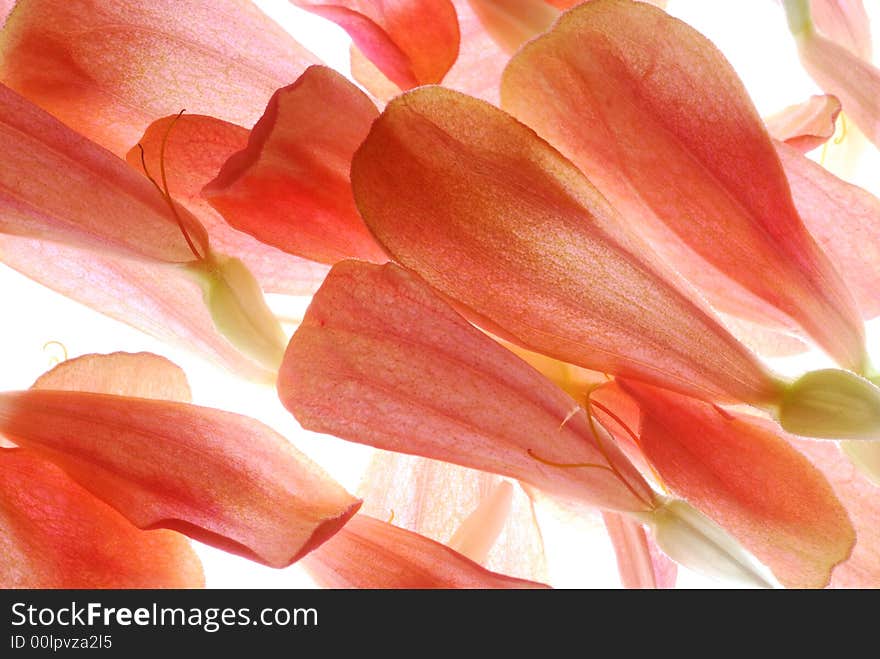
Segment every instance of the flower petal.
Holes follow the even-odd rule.
[[[202,291],[182,269],[170,266],[137,261],[41,241],[0,235],[0,262],[51,289],[173,345],[200,355],[247,379],[263,382],[273,382],[275,374],[242,354],[218,331],[203,300]]]
[[[810,8],[814,22],[820,31],[833,41],[846,48],[855,55],[864,60],[871,61],[873,51],[871,33],[871,23],[866,11],[862,0],[810,0]]]
[[[844,47],[820,35],[813,28],[795,34],[798,50],[802,65],[813,79],[826,92],[839,97],[845,112],[875,146],[880,146],[880,76],[880,70],[851,52]]]
[[[856,544],[848,559],[836,567],[832,575],[831,587],[839,588],[880,588],[880,527],[876,524],[880,516],[880,499],[877,487],[858,471],[833,443],[793,438],[789,440],[822,471],[833,487],[837,495],[846,508],[856,532]]]
[[[232,226],[284,251],[312,260],[331,264],[348,257],[384,262],[388,259],[370,234],[359,215],[353,199],[349,173],[354,152],[365,138],[378,112],[366,95],[332,69],[316,66],[308,69],[295,83],[276,92],[259,122],[255,125],[246,148],[231,156],[217,176],[204,190],[205,198]]]
[[[79,135],[35,105],[4,86],[0,84],[0,148],[4,155],[4,165],[0,172],[0,232],[116,252],[136,257],[169,262],[189,262],[195,258],[186,241],[180,227],[161,196],[145,178],[139,176],[111,153]],[[207,247],[207,235],[197,219],[181,210],[180,217],[188,233],[204,254]]]
[[[614,547],[623,587],[630,589],[674,588],[677,573],[677,565],[658,551],[652,540],[646,533],[641,523],[618,513],[604,512],[603,519]]]
[[[356,515],[342,529],[304,560],[303,564],[321,586],[329,588],[436,589],[464,588],[471,589],[508,588],[514,589],[547,588],[542,584],[513,578],[489,571],[446,546],[420,535],[364,515]]]
[[[182,402],[191,402],[191,391],[185,374],[181,368],[164,357],[147,352],[135,353],[116,352],[111,354],[89,354],[64,361],[38,378],[31,388],[36,389],[78,391]]]
[[[807,232],[793,204],[785,175],[761,120],[732,67],[709,41],[684,23],[645,3],[602,0],[583,4],[563,16],[551,32],[525,46],[508,65],[502,83],[502,106],[538,131],[583,170],[607,198],[672,263],[722,311],[751,313],[746,319],[778,321],[779,311],[789,316],[844,367],[860,371],[866,362],[862,321],[841,277]],[[733,290],[719,281],[718,274],[737,285]],[[729,291],[735,295],[735,309],[727,302]],[[746,304],[737,301],[744,293],[752,300]]]
[[[773,423],[754,417],[727,411],[699,401],[659,389],[627,381],[620,386],[637,401],[641,411],[640,447],[670,489],[704,512],[740,541],[744,547],[772,570],[781,583],[789,587],[822,587],[828,584],[833,566],[847,559],[855,542],[855,534],[846,511],[822,473],[788,443],[786,435]]]
[[[841,110],[840,101],[833,95],[816,95],[802,103],[790,106],[764,120],[769,134],[777,140],[783,141],[802,152],[807,152],[821,145],[831,138],[835,131],[835,122]]]
[[[777,144],[777,152],[785,169],[796,205],[807,227],[827,254],[838,264],[848,286],[856,300],[863,318],[870,319],[880,315],[880,199],[861,188],[843,181],[787,145]]]
[[[439,82],[455,60],[458,52],[459,34],[455,10],[449,0],[397,0],[391,3],[378,0],[291,0],[295,5],[335,22],[348,32],[354,43],[390,80],[403,89]]]
[[[434,287],[471,310],[485,328],[510,341],[561,360],[597,370],[628,375],[704,397],[758,401],[775,397],[776,384],[754,357],[719,325],[684,289],[673,273],[653,258],[652,251],[625,228],[624,221],[575,167],[525,126],[487,103],[438,87],[426,87],[397,97],[386,108],[353,160],[352,177],[356,201],[369,228],[395,260],[419,273]]]
[[[621,511],[650,509],[652,492],[614,446],[593,437],[584,414],[571,414],[578,408],[575,402],[521,360],[470,325],[415,276],[393,264],[379,266],[349,260],[334,266],[290,343],[278,379],[280,400],[305,428],[385,449],[428,457],[520,479],[555,496]],[[591,463],[598,467],[572,468],[554,466],[547,463]]]
[[[171,5],[145,0],[127,0],[109,3],[98,0],[40,0],[19,3],[6,25],[0,43],[0,79],[65,122],[69,126],[122,157],[153,120],[179,112],[183,108],[194,113],[214,116],[246,127],[254,124],[274,90],[293,80],[315,59],[275,23],[246,0],[233,0],[219,4],[210,0],[181,0]]]
[[[205,585],[200,561],[185,537],[170,531],[140,531],[110,507],[94,497],[57,467],[23,449],[4,449],[0,454],[0,554],[0,588],[192,588]]]
[[[211,237],[212,246],[220,253],[236,257],[244,261],[266,291],[299,295],[310,295],[316,290],[327,271],[326,267],[287,254],[229,226],[201,195],[203,187],[214,178],[227,159],[247,146],[249,131],[237,125],[208,116],[183,114],[180,118],[167,117],[151,123],[138,143],[144,148],[144,159],[150,172],[154,175],[160,171],[161,145],[171,122],[175,121],[173,129],[168,134],[165,153],[165,167],[172,197],[200,219]],[[140,150],[134,146],[126,156],[127,162],[139,172],[144,173]]]
[[[455,548],[451,542],[471,513],[480,508],[505,481],[496,475],[465,468],[449,463],[396,453],[379,451],[370,464],[358,493],[364,500],[362,512],[377,518],[391,518],[395,525]],[[491,571],[534,581],[546,582],[548,577],[543,544],[530,499],[520,488],[515,488],[510,512],[485,560],[471,554],[466,555]]]
[[[167,528],[274,567],[286,567],[322,543],[353,515],[360,504],[275,432],[255,420],[222,411],[171,402],[72,391],[32,390],[0,394],[0,430],[21,446],[35,451],[64,469],[78,483],[122,513],[139,528]]]

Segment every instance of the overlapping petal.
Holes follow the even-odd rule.
[[[332,588],[367,588],[440,589],[459,588],[478,589],[501,588],[516,589],[547,588],[542,584],[514,578],[488,571],[469,559],[442,544],[420,535],[364,515],[356,515],[342,529],[304,560],[303,564],[321,586]]]
[[[773,571],[781,583],[789,587],[823,587],[828,583],[833,567],[848,558],[856,538],[846,510],[821,472],[787,442],[787,438],[774,423],[732,412],[664,390],[627,381],[619,385],[637,401],[641,414],[639,446],[669,488],[718,522]]]
[[[290,0],[296,5],[335,22],[348,32],[356,46],[392,81],[402,89],[439,82],[456,59],[459,43],[459,31],[455,10],[450,0]]]
[[[435,86],[403,94],[389,104],[352,161],[352,181],[359,210],[376,238],[397,261],[421,274],[432,286],[468,308],[486,329],[523,346],[587,368],[638,378],[706,398],[731,398],[758,403],[775,398],[777,385],[758,360],[720,326],[624,224],[624,220],[569,161],[515,119],[482,101]]]
[[[203,293],[185,271],[173,266],[139,261],[43,241],[0,235],[0,260],[6,265],[47,287],[170,344],[195,353],[249,380],[264,382],[274,381],[275,373],[238,351],[217,329],[203,300]]]
[[[810,9],[817,28],[831,40],[846,48],[855,55],[864,60],[871,61],[873,46],[869,18],[862,0],[810,0]]]
[[[347,260],[333,267],[290,343],[278,379],[279,398],[305,428],[389,450],[428,457],[517,478],[554,495],[622,511],[650,510],[653,494],[641,478],[603,432],[595,438],[586,419],[572,399],[507,350],[469,324],[415,276],[393,264],[379,266]],[[550,463],[594,465],[575,469]]]
[[[182,0],[172,5],[144,0],[105,2],[101,0],[39,0],[18,3],[4,28],[0,42],[0,80],[44,108],[81,133],[123,157],[152,121],[178,112],[184,108],[193,113],[206,114],[244,126],[251,126],[259,117],[269,97],[278,88],[295,80],[308,65],[316,62],[315,57],[296,43],[286,32],[246,0],[218,3],[207,0]]]
[[[445,544],[492,571],[534,581],[547,582],[547,568],[541,531],[538,527],[531,500],[523,491],[496,475],[470,469],[449,463],[379,450],[366,471],[358,492],[364,501],[362,512],[377,518],[390,519],[395,525]]]
[[[840,101],[832,95],[815,95],[802,103],[790,106],[764,120],[769,134],[777,140],[783,141],[802,152],[807,152],[823,144],[834,134],[836,121],[841,109]]]
[[[259,122],[255,125],[246,147],[230,157],[204,191],[206,199],[232,226],[284,251],[329,264],[348,257],[383,262],[388,259],[370,234],[359,215],[352,195],[349,171],[354,153],[366,136],[378,112],[367,96],[339,74],[325,67],[314,66],[308,69],[295,83],[276,92]]]
[[[112,506],[141,529],[164,528],[180,531],[194,538],[275,567],[286,567],[322,543],[351,517],[361,504],[272,430],[255,420],[226,412],[173,402],[76,391],[36,390],[0,393],[0,430],[18,444],[57,464],[89,492]]]
[[[34,238],[50,240],[143,258],[175,263],[193,261],[195,257],[183,235],[181,226],[158,191],[144,178],[139,176],[110,152],[83,137],[7,87],[0,85],[0,144],[4,157],[4,165],[0,171],[0,232]],[[204,254],[207,244],[207,235],[199,221],[181,209],[179,218],[187,233]]]
[[[300,295],[314,293],[326,273],[327,267],[285,253],[240,231],[231,228],[201,195],[203,187],[213,179],[231,156],[247,146],[249,131],[243,127],[208,116],[183,114],[179,119],[168,117],[156,121],[149,126],[139,142],[144,151],[144,160],[151,175],[156,176],[161,170],[161,146],[166,135],[164,164],[172,197],[200,219],[211,237],[212,245],[218,252],[239,258],[245,263],[266,291]],[[134,146],[126,156],[128,163],[139,172],[143,173],[140,148]]]
[[[615,550],[622,585],[626,588],[639,589],[673,588],[677,577],[677,565],[659,551],[640,523],[618,513],[604,512],[603,519]]]
[[[839,275],[804,227],[792,201],[785,175],[761,120],[731,66],[709,41],[685,24],[644,3],[615,0],[594,0],[567,13],[548,34],[525,46],[507,66],[502,83],[502,105],[569,156],[634,226],[720,309],[742,314],[748,319],[779,323],[780,311],[790,317],[843,366],[860,371],[866,363],[862,323],[854,303]]]
[[[141,531],[110,507],[95,497],[56,466],[23,449],[3,449],[0,453],[0,543],[0,588],[190,588],[204,586],[204,578],[199,560],[185,537],[166,530]]]

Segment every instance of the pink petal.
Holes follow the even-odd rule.
[[[616,513],[604,512],[603,519],[612,541],[617,559],[622,584],[625,588],[638,589],[674,588],[677,573],[677,565],[658,551],[652,540],[646,533],[642,525],[628,517]]]
[[[181,229],[162,197],[147,180],[133,172],[111,153],[84,138],[5,86],[0,85],[0,147],[4,155],[4,165],[0,172],[0,232],[88,247],[105,251],[109,250],[136,257],[175,263],[193,261],[195,256],[188,246]],[[198,221],[181,209],[180,219],[203,255],[207,247],[207,235]]]
[[[466,307],[482,326],[505,339],[557,359],[599,371],[627,375],[709,398],[732,398],[756,402],[776,397],[776,384],[758,361],[711,317],[671,271],[657,261],[648,247],[626,229],[624,221],[571,163],[515,119],[484,102],[434,86],[412,91],[391,101],[352,161],[352,181],[359,208],[370,230],[396,261],[420,274],[439,291]]]
[[[806,455],[822,471],[833,487],[837,495],[846,508],[856,532],[856,544],[847,560],[836,567],[832,575],[831,586],[838,588],[880,588],[880,527],[876,524],[880,516],[880,499],[877,488],[845,457],[833,443],[795,438],[789,438],[795,447]]]
[[[380,451],[373,459],[357,494],[364,499],[363,512],[374,517],[390,520],[397,526],[450,546],[465,520],[486,501],[504,480],[495,475],[444,462],[395,453]],[[530,499],[520,488],[516,488],[509,514],[485,560],[479,560],[472,555],[467,556],[494,572],[535,581],[547,581],[547,568],[543,544]]]
[[[863,189],[845,182],[788,146],[776,143],[777,152],[785,169],[796,205],[807,227],[832,260],[838,264],[846,282],[857,302],[863,318],[869,319],[880,315],[880,200]]]
[[[753,320],[785,325],[779,314],[787,315],[843,366],[859,371],[866,363],[862,322],[843,281],[805,229],[792,201],[785,175],[762,122],[731,66],[711,43],[687,25],[644,3],[611,0],[586,3],[565,14],[549,33],[525,46],[507,66],[502,84],[502,105],[556,146],[582,170],[621,213],[719,309]]]
[[[36,389],[78,391],[183,402],[191,402],[191,391],[185,374],[181,368],[164,357],[147,352],[135,353],[116,352],[111,354],[89,354],[64,361],[38,378],[31,388]]]
[[[811,30],[796,36],[801,62],[808,73],[825,92],[833,94],[839,98],[845,112],[875,146],[880,146],[880,81],[880,70],[852,53],[845,48]]]
[[[0,394],[0,430],[22,447],[31,449],[63,468],[78,483],[116,509],[140,529],[167,528],[274,567],[286,567],[322,543],[351,517],[361,504],[276,433],[255,420],[230,413],[173,402],[72,391],[32,390]]]
[[[871,33],[871,24],[862,0],[810,0],[810,7],[813,19],[819,30],[833,41],[846,48],[856,56],[867,61],[871,61],[873,51]]]
[[[395,0],[391,2],[376,0],[290,0],[296,5],[336,23],[348,32],[357,47],[393,82],[403,89],[439,82],[455,60],[458,51],[459,33],[455,10],[449,0]]]
[[[204,578],[199,560],[186,538],[176,533],[162,530],[140,531],[109,506],[94,497],[57,467],[22,449],[5,449],[0,456],[0,543],[3,559],[0,563],[0,588],[195,588],[204,586]]]
[[[439,543],[417,534],[363,515],[357,515],[336,534],[302,562],[320,585],[329,588],[440,589],[460,588],[473,589],[506,588],[518,589],[547,588],[543,584],[512,578],[486,570],[460,554]]]
[[[669,488],[720,524],[757,558],[769,567],[784,586],[800,588],[825,586],[830,578],[832,568],[848,558],[855,541],[855,533],[844,508],[826,479],[804,456],[789,444],[787,436],[773,423],[754,417],[723,410],[715,406],[659,389],[627,381],[618,384],[637,401],[641,412],[640,447]]]
[[[45,286],[168,343],[198,354],[245,378],[257,381],[272,382],[275,374],[245,356],[218,332],[204,302],[201,290],[184,270],[163,265],[141,262],[51,243],[0,235],[0,261]]]
[[[300,47],[285,31],[246,0],[219,3],[208,0],[181,0],[170,5],[149,0],[102,1],[98,0],[40,0],[19,4],[6,25],[0,45],[0,80],[44,108],[76,130],[122,157],[153,120],[187,109],[191,113],[209,115],[244,126],[253,125],[274,90],[295,79],[307,65],[317,62],[312,54]]]
[[[835,123],[841,108],[840,102],[836,97],[829,95],[811,96],[806,102],[787,107],[778,113],[764,120],[769,134],[775,139],[786,143],[804,153],[824,144],[835,133]]]
[[[247,146],[249,130],[209,116],[183,114],[175,123],[168,136],[165,154],[165,164],[170,191],[174,198],[201,220],[211,237],[211,244],[217,252],[239,258],[244,262],[266,291],[308,296],[316,290],[327,271],[326,267],[287,254],[229,226],[201,195],[203,187],[216,176],[225,162],[234,154]],[[148,170],[155,177],[160,170],[160,152],[162,142],[174,117],[166,117],[150,124],[139,143],[143,148]],[[144,173],[139,147],[133,147],[126,156],[128,163],[139,172]]]
[[[254,127],[247,146],[227,160],[217,176],[203,191],[207,200],[232,226],[284,251],[312,260],[331,264],[348,256],[385,263],[387,258],[368,231],[355,206],[349,174],[352,156],[366,136],[378,112],[367,96],[339,74],[328,68],[315,66],[308,69],[295,83],[276,92],[259,122]]]
[[[604,439],[596,439],[574,401],[523,362],[468,323],[415,276],[394,265],[379,266],[348,260],[333,267],[289,345],[279,376],[278,388],[281,401],[305,428],[385,449],[432,458],[520,479],[553,495],[622,511],[651,509],[652,493],[629,463]],[[599,467],[573,468],[553,466],[546,463],[591,463]]]

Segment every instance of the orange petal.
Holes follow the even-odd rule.
[[[439,82],[455,60],[458,52],[459,34],[455,10],[449,0],[399,0],[391,3],[378,0],[290,0],[296,5],[336,23],[348,32],[356,46],[392,81],[403,89]]]
[[[135,353],[116,352],[111,354],[88,354],[62,362],[38,378],[31,388],[36,389],[78,391],[183,402],[191,402],[191,391],[185,374],[181,368],[164,357],[147,352]]]
[[[354,153],[366,136],[378,112],[367,96],[339,74],[328,68],[315,66],[308,69],[295,83],[276,92],[259,122],[255,125],[246,148],[231,156],[217,176],[203,191],[207,200],[232,226],[284,251],[316,261],[331,263],[350,257],[383,262],[388,259],[370,234],[357,211],[352,194],[349,172]]]
[[[316,59],[249,1],[239,0],[219,4],[210,0],[181,0],[170,5],[144,0],[116,2],[52,0],[19,3],[5,27],[0,44],[0,80],[54,114],[72,128],[123,157],[152,121],[186,109],[192,113],[209,115],[244,126],[253,125],[274,90],[290,82]]]
[[[286,567],[322,543],[353,515],[360,504],[275,432],[255,420],[222,411],[171,402],[72,391],[32,390],[0,394],[0,430],[22,447],[32,449],[64,469],[78,483],[119,511],[139,528],[167,528],[183,532],[193,538],[274,567]]]
[[[525,46],[508,65],[502,83],[502,106],[533,127],[579,166],[618,210],[722,310],[734,313],[741,308],[766,315],[774,308],[790,317],[844,367],[861,370],[866,360],[862,322],[841,278],[806,230],[794,206],[784,172],[760,118],[731,66],[710,42],[684,23],[645,3],[605,0],[584,4],[565,14],[549,33]],[[734,309],[726,304],[729,293],[752,299]],[[731,290],[724,279],[740,288]]]
[[[777,152],[785,169],[795,202],[807,227],[827,254],[838,264],[848,286],[856,300],[863,317],[868,319],[880,316],[880,199],[861,188],[843,181],[790,147],[777,143]]]
[[[855,55],[864,60],[871,61],[873,51],[871,33],[871,23],[866,11],[862,0],[810,0],[810,7],[813,19],[819,30],[833,41],[846,48]]]
[[[622,585],[629,589],[674,588],[677,573],[677,565],[659,552],[641,524],[621,514],[605,512],[603,518],[614,548],[619,568]]]
[[[350,65],[353,80],[368,92],[379,107],[383,107],[391,98],[401,93],[401,89],[384,75],[353,43],[350,47]]]
[[[836,494],[845,506],[856,531],[856,544],[848,559],[836,567],[832,575],[831,587],[839,588],[880,588],[880,528],[876,522],[880,517],[880,499],[877,488],[847,459],[833,443],[792,438],[788,439],[821,470],[834,488]]]
[[[240,258],[258,279],[264,290],[297,295],[310,295],[316,290],[327,271],[325,267],[287,254],[229,226],[201,195],[202,188],[215,177],[228,158],[247,146],[249,130],[209,116],[185,114],[175,121],[167,140],[165,154],[165,166],[171,194],[174,198],[201,220],[211,237],[212,246],[220,253]],[[144,157],[149,171],[155,176],[160,170],[160,148],[174,115],[151,123],[138,143],[144,148]],[[127,162],[139,172],[144,173],[140,150],[134,146],[126,156]]]
[[[880,70],[851,52],[844,47],[822,36],[813,30],[809,30],[796,35],[798,49],[803,66],[809,74],[824,91],[838,97],[842,104],[844,111],[875,146],[880,146]]]
[[[588,422],[573,400],[522,361],[469,324],[415,276],[393,264],[378,266],[349,260],[334,266],[290,343],[279,375],[278,388],[281,401],[305,428],[385,449],[428,457],[520,479],[554,495],[622,511],[651,509],[652,492],[614,446],[593,437]],[[553,466],[547,463],[585,463],[599,466],[578,468]]]
[[[478,589],[503,588],[514,589],[547,588],[543,584],[517,579],[489,571],[444,545],[417,534],[364,515],[356,515],[341,530],[302,562],[320,586],[331,588],[415,589]]]
[[[0,235],[0,261],[41,284],[115,319],[126,323],[159,339],[200,355],[247,379],[264,382],[273,381],[276,375],[240,353],[217,329],[203,300],[202,291],[183,270],[165,265],[141,262],[52,243]]]
[[[469,469],[445,462],[384,451],[378,451],[365,474],[358,494],[364,499],[363,512],[374,517],[390,520],[396,525],[452,547],[452,540],[472,513],[479,508],[504,480],[496,475]],[[516,488],[508,517],[484,560],[474,555],[467,556],[490,570],[515,577],[544,582],[548,579],[543,543],[530,499],[520,488]]]
[[[841,109],[840,101],[832,95],[816,95],[802,103],[790,106],[764,120],[769,134],[777,140],[783,141],[802,152],[807,152],[821,145],[831,138],[835,131],[835,122]]]
[[[729,335],[651,254],[651,250],[626,229],[624,221],[575,167],[525,126],[485,102],[437,87],[426,87],[397,97],[386,108],[352,162],[352,180],[359,209],[371,231],[396,261],[420,274],[434,287],[477,314],[483,327],[516,344],[586,368],[627,375],[709,398],[731,397],[751,401],[774,398],[776,385],[754,356]]]
[[[110,250],[137,257],[168,262],[187,262],[195,259],[176,220],[159,192],[144,178],[133,172],[111,153],[81,136],[5,86],[0,85],[0,148],[4,155],[4,165],[0,172],[0,232],[87,247],[103,251]],[[208,236],[199,222],[182,209],[179,214],[188,234],[205,254]]]
[[[773,423],[757,418],[727,411],[702,402],[663,390],[627,381],[619,385],[637,401],[641,411],[640,446],[667,486],[720,524],[771,570],[783,585],[797,588],[826,586],[835,565],[847,559],[855,541],[855,533],[844,508],[826,479],[805,457],[788,443],[786,435]]]
[[[4,557],[0,564],[0,588],[191,588],[204,586],[204,578],[199,560],[186,538],[174,532],[159,530],[145,532],[137,529],[116,511],[90,494],[57,467],[28,451],[8,448],[0,453],[0,548]]]

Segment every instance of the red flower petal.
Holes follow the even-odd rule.
[[[619,385],[637,401],[641,411],[640,447],[669,488],[718,522],[773,572],[782,584],[791,587],[821,587],[828,584],[833,566],[847,559],[855,541],[855,534],[846,512],[823,474],[788,443],[786,435],[772,422],[727,411],[699,401],[659,389],[627,381]]]
[[[379,0],[290,0],[296,5],[336,23],[348,32],[357,47],[393,82],[403,89],[439,82],[455,60],[458,52],[459,34],[455,10],[449,0],[397,0],[393,3]]]
[[[807,227],[832,260],[838,264],[846,282],[857,302],[863,317],[869,319],[880,315],[880,200],[865,190],[842,180],[786,145],[777,144],[777,152],[785,169],[796,205]]]
[[[831,586],[839,588],[880,588],[880,528],[876,522],[880,517],[880,499],[877,488],[862,474],[853,465],[832,442],[812,441],[792,437],[788,439],[821,470],[834,488],[836,494],[845,506],[856,531],[856,544],[848,559],[836,567],[832,575]]]
[[[186,538],[174,532],[160,530],[144,532],[137,529],[118,513],[77,484],[59,468],[27,451],[19,449],[4,449],[0,455],[0,543],[3,559],[0,563],[0,588],[186,588],[203,587],[204,579],[200,562]]]
[[[768,132],[773,138],[783,141],[802,152],[807,152],[825,143],[835,133],[835,122],[841,109],[840,101],[836,97],[829,95],[817,95],[800,104],[791,106],[765,119]]]
[[[491,497],[499,487],[509,483],[496,475],[469,469],[445,462],[381,451],[373,459],[357,494],[365,501],[361,512],[378,518],[389,519],[397,526],[446,544],[464,554],[462,546],[452,543],[453,538],[461,538],[462,524]],[[516,488],[507,518],[487,556],[467,553],[468,557],[495,572],[536,581],[547,581],[547,569],[543,543],[530,499],[520,488]]]
[[[217,3],[210,0],[180,0],[172,5],[145,0],[127,0],[109,3],[101,0],[40,0],[18,4],[6,25],[0,43],[0,79],[83,134],[122,157],[153,120],[179,112],[183,108],[194,113],[214,116],[247,127],[257,120],[268,98],[277,88],[295,79],[315,58],[251,3],[245,0]]]
[[[273,382],[276,375],[240,353],[217,329],[203,300],[202,291],[183,270],[163,265],[136,261],[52,243],[0,235],[0,261],[30,278],[64,295],[180,348],[191,351],[220,364],[234,373],[255,381]]]
[[[639,589],[674,588],[677,573],[677,565],[672,561],[660,553],[640,523],[618,513],[604,512],[603,518],[614,548],[618,564],[622,584],[625,588]]]
[[[513,589],[546,588],[543,584],[517,579],[488,571],[448,547],[425,537],[364,515],[356,515],[342,529],[304,560],[303,564],[321,586],[331,588],[436,589],[464,588],[469,589],[509,588]]]
[[[654,259],[649,249],[627,230],[623,220],[576,168],[526,127],[487,103],[437,87],[412,91],[391,101],[353,160],[352,181],[359,210],[376,238],[398,262],[422,275],[434,287],[481,316],[480,324],[506,339],[561,360],[597,370],[627,375],[709,398],[733,398],[755,402],[775,398],[775,382],[751,354],[680,288],[674,275]]]
[[[139,176],[111,153],[84,138],[5,86],[0,85],[0,148],[5,156],[0,175],[0,232],[61,242],[103,250],[113,250],[130,256],[170,262],[187,262],[195,259],[176,220],[162,197],[145,178]],[[208,235],[196,219],[181,209],[180,215],[188,233],[205,254]]]
[[[360,504],[276,433],[255,420],[222,411],[171,402],[70,391],[32,390],[0,394],[0,430],[22,447],[32,449],[59,466],[92,493],[118,510],[139,528],[168,528],[274,567],[286,567],[322,543],[353,515]]]
[[[209,202],[232,226],[284,251],[313,260],[332,264],[349,256],[383,263],[388,259],[370,234],[357,211],[352,194],[349,172],[353,155],[366,136],[378,112],[366,95],[333,70],[316,66],[308,69],[295,83],[276,92],[259,122],[255,125],[246,148],[233,155],[203,191]]]
[[[585,172],[614,206],[650,240],[658,251],[693,281],[719,309],[733,313],[752,310],[747,319],[764,320],[756,311],[776,322],[771,307],[787,314],[844,367],[861,370],[866,360],[862,323],[854,303],[839,275],[806,231],[793,203],[785,175],[761,120],[731,66],[709,41],[685,24],[644,3],[615,0],[598,0],[569,11],[548,34],[525,46],[508,65],[502,83],[503,106],[539,132]],[[750,294],[748,304],[739,303],[742,294]],[[727,300],[733,293],[735,308]]]
[[[31,388],[36,389],[78,391],[182,402],[191,402],[191,393],[186,376],[181,368],[164,357],[150,353],[128,353],[118,352],[110,354],[88,354],[62,362],[38,378]]]
[[[417,277],[394,265],[379,266],[347,260],[333,267],[289,345],[277,382],[281,401],[306,428],[393,451],[419,455],[521,479],[550,494],[622,511],[651,509],[652,492],[614,446],[593,437],[584,414],[572,414],[578,409],[574,401],[526,364],[465,321]],[[592,463],[599,467],[567,468],[546,463]]]
[[[242,259],[266,291],[308,296],[316,290],[327,271],[325,267],[287,254],[229,226],[201,195],[203,187],[214,178],[225,162],[233,155],[247,146],[249,130],[209,116],[184,114],[175,122],[167,140],[165,154],[165,165],[171,196],[201,220],[211,237],[211,244],[217,252]],[[163,139],[174,116],[157,120],[150,125],[138,143],[144,148],[144,158],[151,175],[156,176],[160,171],[160,152]],[[128,163],[139,172],[144,173],[140,150],[134,146],[126,156]]]

